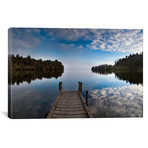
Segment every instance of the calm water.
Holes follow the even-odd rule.
[[[78,81],[81,81],[83,84],[83,96],[85,99],[85,91],[88,90],[89,92],[89,107],[91,112],[96,118],[103,117],[143,117],[143,87],[139,80],[135,83],[135,77],[133,83],[131,83],[132,81],[128,81],[126,77],[122,78],[123,76],[119,78],[114,73],[106,75],[96,73],[92,73],[92,71],[87,69],[64,69],[64,72],[61,77],[48,79],[46,78],[32,80],[28,85],[28,82],[24,82],[19,84],[9,85],[9,90],[11,86],[11,89],[13,118],[45,118],[55,100],[58,95],[58,84],[61,80],[63,83],[63,90],[78,90]]]

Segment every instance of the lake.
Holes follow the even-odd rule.
[[[113,74],[115,73],[108,74],[104,74],[94,73],[89,69],[64,69],[64,73],[60,77],[56,78],[46,78],[34,79],[30,82],[22,81],[22,83],[17,84],[9,85],[9,89],[11,89],[12,103],[12,118],[45,118],[57,97],[59,92],[58,87],[59,82],[63,81],[63,90],[78,90],[78,81],[83,82],[83,90],[82,94],[85,99],[85,93],[87,89],[89,92],[89,103],[88,107],[95,118],[108,117],[143,117],[143,77],[139,78],[142,74],[136,76],[136,74]]]

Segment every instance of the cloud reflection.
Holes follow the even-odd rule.
[[[104,88],[100,90],[98,89],[93,90],[90,92],[91,100],[90,106],[90,110],[94,116],[95,117],[142,117],[143,115],[143,87],[139,85],[140,86],[133,85],[129,85],[131,86],[112,87]]]

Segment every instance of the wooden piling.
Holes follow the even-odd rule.
[[[88,107],[88,90],[86,90],[86,104]]]
[[[79,82],[79,90],[82,94],[82,84],[83,83]]]
[[[59,91],[62,91],[62,82],[59,82]]]

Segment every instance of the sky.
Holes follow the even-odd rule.
[[[113,64],[117,59],[125,57],[127,55],[135,53],[141,53],[143,50],[143,29],[69,29],[65,28],[61,29],[55,28],[10,28],[8,32],[8,42],[9,54],[18,54],[21,56],[25,57],[29,55],[36,59],[40,59],[46,60],[48,59],[53,60],[57,59],[57,60],[62,62],[65,68],[90,68],[97,65],[104,64]]]

